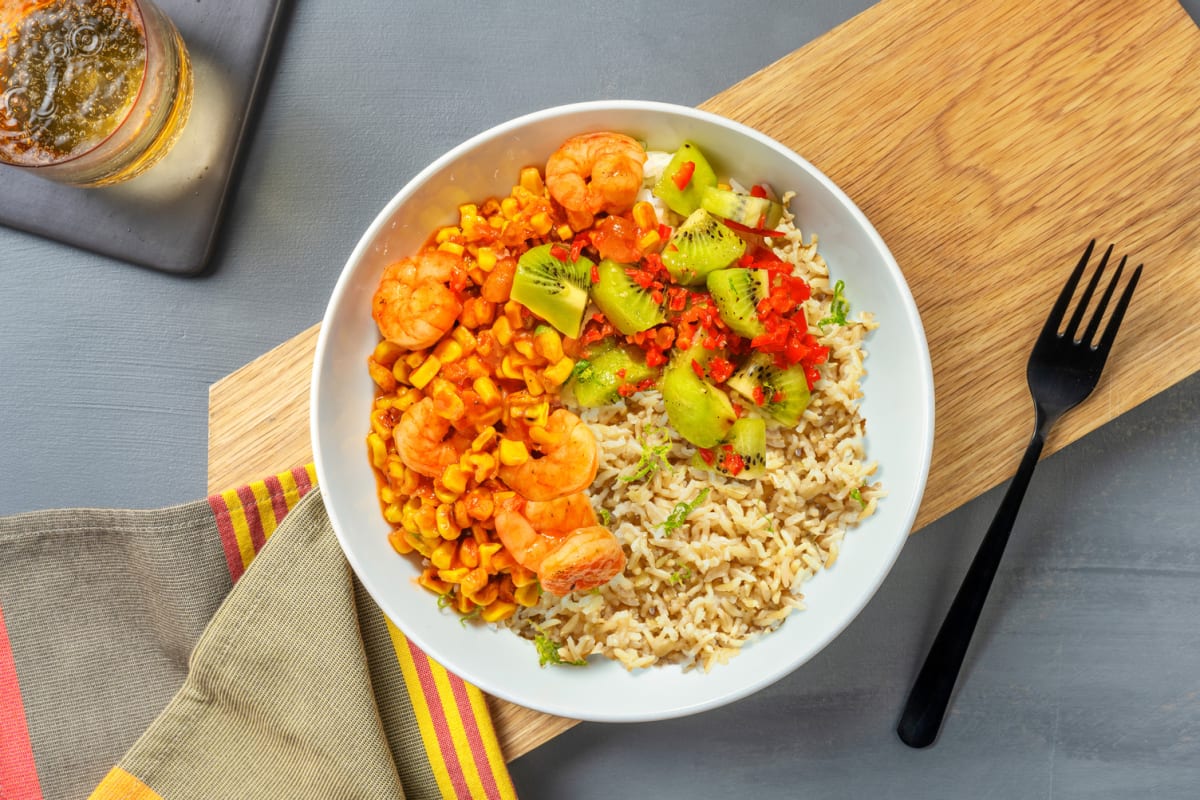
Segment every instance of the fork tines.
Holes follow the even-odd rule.
[[[1083,292],[1066,328],[1061,334],[1057,332],[1095,246],[1094,239],[1088,245],[1079,263],[1064,286],[1047,320],[1042,335],[1068,338],[1073,340],[1113,250],[1113,245],[1109,245]],[[1115,273],[1103,293],[1083,334],[1077,341],[1096,350],[1106,353],[1111,346],[1142,271],[1141,263],[1136,267],[1119,299],[1099,342],[1093,344],[1093,340],[1125,267],[1127,256],[1122,256]]]

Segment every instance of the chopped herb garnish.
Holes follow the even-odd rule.
[[[862,496],[861,492],[859,488],[854,488],[850,493],[850,497],[861,505],[865,507],[866,504]]]
[[[677,503],[661,527],[662,535],[668,535],[683,524],[689,514],[705,500],[709,493],[710,489],[706,486],[692,502],[681,501]]]
[[[472,611],[460,617],[460,624],[465,628],[469,620],[479,617],[481,610],[477,605]]]
[[[668,432],[658,428],[647,428],[643,435],[637,439],[643,449],[639,462],[635,465],[633,474],[628,476],[619,476],[620,480],[626,483],[644,479],[661,468],[665,468],[669,472],[674,471],[667,458],[672,446]],[[650,437],[662,434],[665,440],[657,444],[651,444]]]
[[[575,364],[568,378],[568,381],[577,377],[586,371],[591,368],[591,363],[585,359],[579,359]]]
[[[692,578],[692,572],[689,566],[672,573],[669,577],[669,582],[672,584],[678,584]]]
[[[838,280],[834,286],[834,292],[830,307],[830,314],[819,321],[818,326],[823,327],[829,324],[840,325],[845,325],[847,321],[846,316],[849,311],[849,304],[843,294],[845,287],[844,281]]]
[[[539,666],[543,667],[548,664],[553,665],[565,665],[586,666],[586,659],[581,659],[577,661],[564,661],[559,654],[559,645],[543,633],[539,632],[534,640],[539,656]]]
[[[609,527],[612,519],[611,513],[605,508],[601,508],[599,511],[599,515],[601,522],[605,527]]]
[[[449,593],[438,595],[436,602],[439,609],[445,609],[450,605],[453,599]]]

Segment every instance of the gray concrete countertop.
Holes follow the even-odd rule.
[[[361,232],[388,198],[424,165],[467,137],[521,113],[566,102],[615,97],[697,104],[868,7],[870,0],[676,4],[653,14],[637,2],[546,4],[303,0],[289,10],[210,273],[196,278],[174,278],[2,228],[0,239],[0,514],[67,506],[157,507],[205,495],[208,385],[319,320],[338,273]],[[1106,798],[1200,796],[1200,376],[1193,376],[1051,458],[1038,469],[978,631],[942,737],[934,747],[916,752],[900,744],[893,730],[908,687],[1001,496],[991,491],[913,537],[877,597],[841,637],[796,673],[748,699],[695,717],[634,725],[582,724],[511,765],[521,798],[705,797]],[[1200,0],[1185,1],[1195,19]]]

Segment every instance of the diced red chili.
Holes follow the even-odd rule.
[[[550,255],[556,259],[565,262],[570,260],[570,251],[562,246],[557,244],[551,247],[550,251]]]
[[[637,391],[637,387],[630,383],[625,382],[625,383],[620,384],[617,390],[619,395],[622,397],[629,397]]]
[[[589,242],[589,238],[586,232],[575,235],[572,242],[570,252],[570,259],[572,262],[576,261],[580,258],[583,249]],[[598,282],[598,278],[593,278],[593,283]]]
[[[698,448],[698,452],[701,458],[707,465],[712,466],[715,461],[715,455],[711,449],[703,448]]]
[[[680,168],[672,177],[675,184],[680,191],[684,190],[690,182],[693,176],[696,167],[695,163],[691,161],[687,161],[682,164]]]
[[[765,397],[764,392],[761,386],[755,386],[751,396],[757,406],[762,406],[765,401]]]
[[[596,284],[600,282],[600,277],[597,265],[592,265],[590,272],[590,278],[592,284]]]
[[[697,360],[693,359],[691,362],[691,366],[694,372],[702,379],[705,377],[705,371],[703,365]]]
[[[751,196],[758,198],[766,198],[768,194],[764,186],[760,184],[755,184],[750,191]]]
[[[719,384],[727,380],[733,374],[733,364],[728,360],[720,356],[716,356],[709,361],[709,375],[713,381]]]

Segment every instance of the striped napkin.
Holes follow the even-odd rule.
[[[177,800],[227,798],[516,798],[482,692],[435,664],[390,623],[355,579],[336,542],[310,465],[193,503],[153,511],[79,509],[36,512],[0,519],[0,800],[88,797],[98,800]]]

